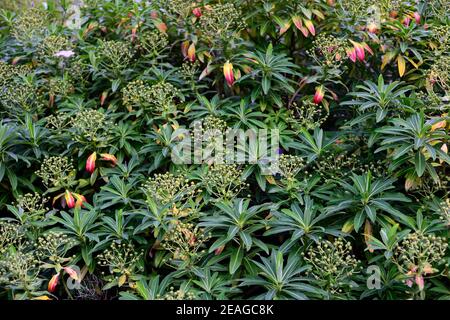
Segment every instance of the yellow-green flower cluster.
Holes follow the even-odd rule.
[[[35,174],[41,178],[45,186],[50,187],[64,187],[70,184],[74,179],[75,174],[74,167],[67,157],[57,156],[50,157],[46,157],[43,161],[40,169]]]
[[[179,289],[175,291],[175,287],[170,287],[168,292],[163,295],[164,296],[158,295],[157,298],[159,300],[193,300],[195,299],[195,295],[193,292],[189,291],[186,292],[185,290]]]
[[[107,41],[101,40],[98,46],[98,56],[102,59],[104,67],[111,70],[115,71],[119,71],[124,69],[128,67],[134,55],[133,49],[129,43],[121,41],[111,40]]]
[[[244,28],[245,28],[245,25],[242,13],[231,3],[226,3],[222,4],[216,4],[205,7],[200,18],[201,29],[205,36],[212,42],[222,39],[229,38]]]
[[[193,224],[179,221],[176,221],[171,229],[165,234],[161,243],[161,247],[171,252],[173,260],[181,260],[187,262],[191,261],[197,257],[200,254],[205,252],[204,250],[200,250],[204,242],[209,241],[210,235],[205,233],[203,229],[199,228]]]
[[[152,31],[148,31],[141,34],[139,38],[141,48],[144,50],[145,54],[150,54],[154,56],[158,56],[163,50],[167,47],[169,43],[167,35],[156,30]]]
[[[24,229],[22,226],[16,223],[7,221],[0,221],[0,256],[8,250],[10,246],[15,245],[21,241],[25,237]]]
[[[300,107],[297,103],[293,103],[289,111],[290,116],[287,120],[294,130],[300,130],[306,128],[307,130],[314,129],[317,127],[319,127],[327,120],[329,113],[323,105],[318,105],[314,104],[311,100],[302,100]]]
[[[412,271],[412,272],[421,274],[423,273],[427,274],[435,272],[434,266],[435,267],[446,262],[445,259],[445,253],[448,247],[448,243],[446,238],[437,236],[433,234],[425,234],[418,232],[408,234],[400,243],[398,243],[394,250],[394,258],[401,271],[406,274]]]
[[[308,54],[314,58],[318,62],[328,67],[339,67],[345,59],[347,55],[345,49],[347,44],[347,40],[336,38],[335,36],[323,33],[321,33],[313,40],[313,48],[310,50],[308,50]]]
[[[161,174],[157,174],[146,182],[143,187],[147,198],[154,200],[163,205],[183,201],[196,195],[196,186],[194,182],[189,182],[183,174],[178,175],[168,172]]]
[[[303,170],[306,166],[305,160],[301,156],[286,154],[281,154],[277,160],[274,165],[275,165],[277,170],[282,176],[288,180],[293,180],[301,170]]]
[[[104,113],[98,110],[91,109],[87,109],[78,112],[72,122],[72,126],[75,134],[74,139],[82,143],[86,141],[93,142],[98,142],[105,141],[109,136],[109,134],[112,128],[112,123],[109,121]]]
[[[52,231],[38,238],[36,246],[36,255],[41,261],[45,262],[49,262],[53,264],[62,264],[69,261],[75,257],[67,257],[67,254],[70,249],[77,244],[77,241],[68,237],[68,235],[60,232],[54,232]]]
[[[206,175],[204,182],[209,193],[218,199],[229,200],[234,198],[243,190],[249,185],[241,179],[243,170],[236,164],[217,164],[217,163],[210,166]]]
[[[303,255],[305,260],[312,266],[308,273],[312,275],[315,280],[325,289],[326,289],[333,294],[340,294],[344,288],[353,286],[351,278],[360,271],[359,262],[352,252],[352,247],[351,243],[346,241],[341,238],[336,238],[333,242],[325,239],[320,239],[318,243],[311,246],[309,250]]]
[[[42,60],[56,60],[55,55],[57,53],[60,51],[64,51],[73,49],[73,45],[67,37],[60,35],[48,35],[39,45],[37,51],[38,56]]]
[[[36,8],[30,8],[18,16],[14,22],[11,32],[12,36],[21,42],[35,42],[42,39],[45,35],[46,29],[47,31],[48,16],[43,10]]]
[[[109,280],[112,281],[121,281],[121,277],[125,279],[131,276],[137,271],[141,269],[140,261],[143,256],[143,250],[139,250],[131,243],[119,243],[113,242],[110,247],[105,250],[97,256],[99,265],[105,267],[109,268],[109,273],[115,277]]]

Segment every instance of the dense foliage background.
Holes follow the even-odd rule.
[[[5,299],[450,299],[448,236],[450,222],[449,177],[449,106],[450,24],[448,0],[413,1],[381,0],[371,7],[367,0],[239,0],[227,1],[159,0],[155,1],[85,0],[80,10],[63,0],[31,4],[3,1],[0,16],[0,282],[0,296]],[[207,128],[226,132],[227,128],[280,130],[280,174],[263,175],[263,157],[257,164],[173,164],[170,155],[183,133],[197,119]]]

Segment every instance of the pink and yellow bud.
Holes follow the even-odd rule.
[[[234,81],[233,65],[228,61],[224,64],[223,69],[223,71],[225,79],[228,85],[231,86],[233,85]]]
[[[420,24],[421,20],[421,17],[419,13],[418,12],[414,12],[413,14],[413,18],[415,19],[416,24]]]
[[[303,26],[301,18],[298,16],[293,16],[292,19],[292,21],[297,29],[301,30],[301,29]]]
[[[324,88],[322,84],[321,86],[317,87],[313,98],[313,102],[316,104],[320,104],[322,101],[324,97]]]
[[[66,203],[69,208],[74,208],[75,206],[75,200],[71,192],[67,190],[65,192],[64,198]]]
[[[352,62],[356,62],[356,50],[353,46],[353,48],[349,48],[345,51],[347,51],[347,54],[349,58]]]
[[[411,19],[409,16],[405,16],[407,17],[404,17],[403,22],[402,20],[403,25],[408,26],[410,25]]]
[[[77,272],[72,268],[70,267],[65,267],[63,268],[64,270],[70,277],[71,278],[77,281],[79,280]]]
[[[85,197],[86,196],[80,195],[82,194],[73,193],[73,197],[74,196],[76,200],[75,207],[79,208],[84,206],[84,203],[87,203],[87,201]]]
[[[56,287],[58,283],[59,279],[59,274],[54,274],[56,275],[53,275],[50,281],[49,281],[47,290],[52,293],[56,290]]]
[[[97,156],[96,152],[93,152],[88,158],[86,162],[86,171],[90,172],[88,173],[93,173],[95,169],[95,164],[97,157]]]
[[[308,30],[314,37],[315,34],[315,28],[311,20],[308,20],[304,19],[304,22],[305,26]]]

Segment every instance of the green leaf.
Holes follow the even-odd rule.
[[[237,249],[232,252],[230,259],[229,270],[230,274],[234,274],[239,268],[242,262],[243,257],[244,253],[244,249],[240,247],[237,248]]]
[[[418,176],[421,177],[423,174],[425,170],[425,163],[426,161],[424,156],[420,151],[416,153],[415,160],[415,169]]]

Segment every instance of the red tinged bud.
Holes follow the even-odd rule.
[[[421,20],[421,17],[419,13],[418,12],[414,12],[413,15],[413,16],[415,20],[416,24],[420,24]]]
[[[217,255],[221,254],[225,247],[225,245],[223,245],[219,247],[215,250],[215,255]]]
[[[316,104],[320,104],[322,101],[324,97],[324,88],[322,84],[321,86],[317,87],[316,90],[315,94],[313,98],[313,102]]]
[[[82,194],[73,193],[73,195],[76,199],[75,207],[80,208],[78,207],[83,207],[85,202],[86,204],[87,202],[87,201],[85,197],[86,196],[80,195]]]
[[[293,16],[292,18],[292,22],[293,22],[297,29],[301,30],[301,29],[303,26],[301,18],[298,16]]]
[[[201,9],[198,7],[196,8],[194,8],[192,12],[193,12],[194,15],[198,18],[200,18],[202,15]]]
[[[117,158],[113,155],[105,153],[101,154],[100,153],[101,159],[101,160],[105,161],[109,161],[110,162],[115,166],[117,163]]]
[[[351,40],[349,41],[353,44],[353,48],[351,48],[347,49],[347,53],[349,58],[352,62],[356,62],[356,60],[363,62],[365,58],[365,52],[366,50],[369,54],[373,55],[373,52],[371,48],[365,43],[359,43]]]
[[[93,173],[95,169],[95,164],[97,156],[96,152],[93,152],[88,158],[86,164],[86,171],[90,172],[88,173]]]
[[[406,26],[409,26],[411,21],[411,18],[408,16],[407,16],[403,19],[402,23]]]
[[[51,279],[48,284],[48,286],[47,290],[52,293],[56,290],[56,287],[59,281],[59,274],[55,274]]]
[[[188,49],[187,56],[190,62],[194,62],[196,58],[196,50],[195,45],[193,42],[189,47]]]
[[[108,93],[109,92],[106,91],[102,92],[102,93],[100,97],[100,105],[103,106],[107,98],[108,94]]]
[[[234,81],[233,65],[228,61],[224,64],[223,68],[224,76],[228,85],[231,87],[233,85]]]
[[[65,192],[64,198],[66,203],[69,208],[74,208],[75,206],[75,200],[71,192],[67,190]]]

